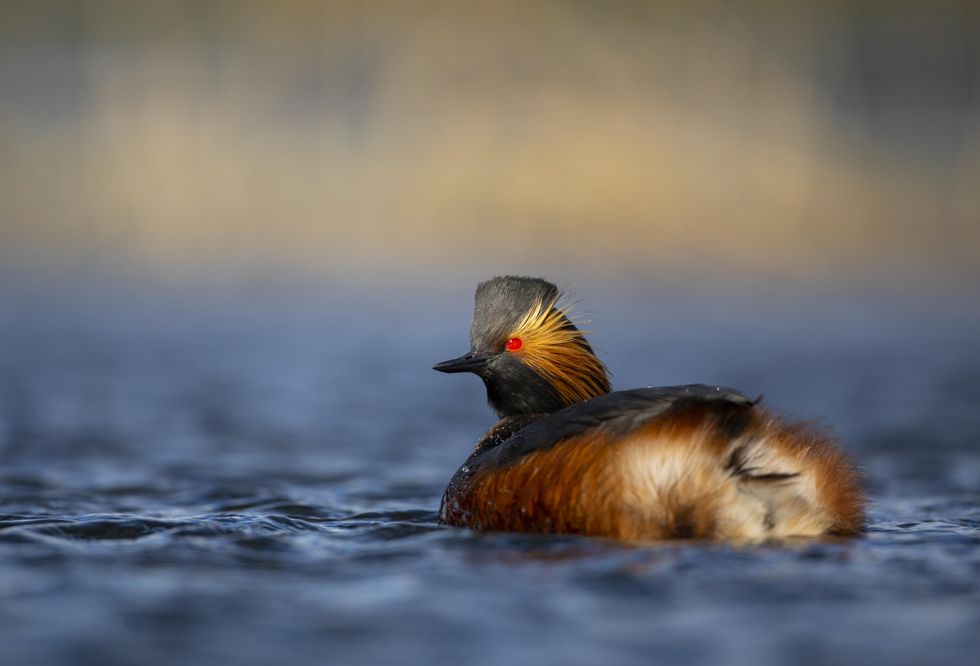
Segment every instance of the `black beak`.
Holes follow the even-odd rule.
[[[433,369],[442,372],[450,373],[467,372],[478,372],[493,357],[490,355],[486,355],[475,352],[471,352],[454,359],[441,362],[433,366]]]

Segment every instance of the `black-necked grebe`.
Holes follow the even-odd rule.
[[[542,279],[510,276],[494,278],[478,285],[469,354],[433,366],[442,372],[473,372],[482,378],[499,421],[481,439],[445,491],[440,510],[441,522],[473,529],[582,534],[632,540],[680,538],[759,539],[772,537],[858,534],[862,529],[864,498],[855,469],[831,439],[807,424],[783,422],[737,391],[698,384],[611,392],[607,370],[561,304],[558,287]]]

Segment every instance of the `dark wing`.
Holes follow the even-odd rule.
[[[734,411],[746,412],[757,402],[732,389],[698,384],[677,386],[645,388],[614,392],[572,405],[543,417],[517,432],[501,444],[477,456],[480,465],[486,464],[492,466],[506,465],[533,451],[549,447],[563,440],[594,430],[600,430],[605,434],[613,437],[625,435],[671,410],[693,407],[717,408],[719,412]]]

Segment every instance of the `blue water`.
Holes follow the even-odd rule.
[[[835,295],[769,299],[705,293],[692,300],[589,292],[600,348],[620,387],[706,381],[763,394],[774,409],[805,418],[823,416],[861,462],[874,500],[867,537],[850,541],[802,541],[746,547],[694,542],[635,546],[582,538],[475,533],[436,525],[435,513],[444,485],[491,420],[478,379],[433,373],[430,365],[465,351],[471,292],[463,287],[412,300],[391,294],[298,291],[201,295],[159,291],[90,290],[76,296],[7,292],[0,303],[0,631],[3,664],[209,664],[442,663],[679,664],[968,664],[980,649],[980,325],[965,304]]]

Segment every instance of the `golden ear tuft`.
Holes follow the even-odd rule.
[[[507,338],[518,338],[522,344],[519,351],[515,351],[524,363],[548,381],[569,405],[607,393],[610,389],[606,367],[593,352],[585,339],[585,333],[574,326],[568,316],[568,309],[558,306],[560,296],[548,301],[537,301]]]

